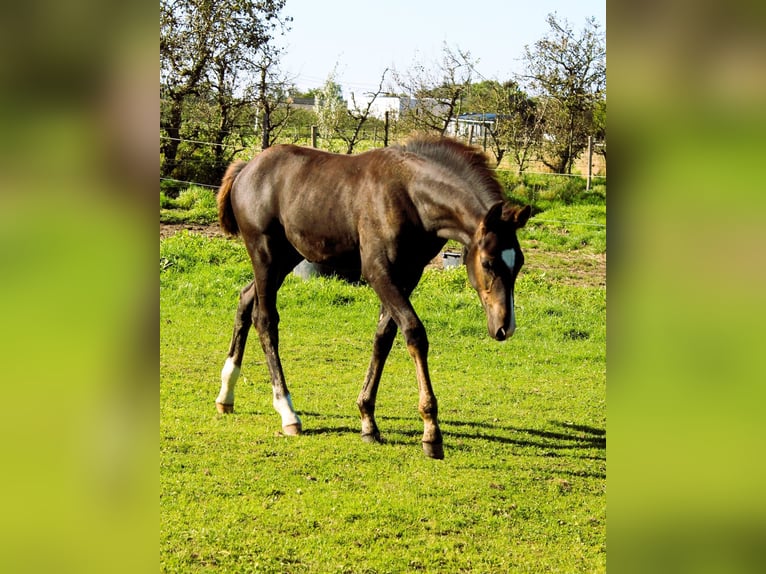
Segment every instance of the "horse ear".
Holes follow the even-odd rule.
[[[514,219],[515,227],[520,228],[524,227],[528,220],[531,214],[531,205],[527,205],[522,208],[516,211],[515,210]]]
[[[481,225],[483,232],[485,233],[490,230],[497,229],[503,218],[503,213],[504,203],[497,203],[491,207],[487,214],[484,218]]]
[[[520,228],[525,225],[531,214],[531,206],[527,205],[522,208],[509,204],[505,204],[502,216],[503,221],[508,222],[513,224],[514,228]]]

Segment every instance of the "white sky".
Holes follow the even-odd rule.
[[[475,1],[429,0],[287,0],[282,16],[293,16],[292,29],[283,39],[287,49],[281,60],[281,67],[301,90],[320,87],[337,64],[336,81],[342,86],[346,97],[351,90],[358,93],[376,89],[384,69],[392,68],[405,73],[416,62],[431,64],[440,61],[445,41],[451,48],[470,52],[472,59],[478,61],[477,70],[487,79],[505,80],[522,71],[524,47],[548,34],[547,13],[556,13],[560,19],[566,19],[578,33],[584,26],[586,18],[593,16],[606,30],[606,0],[479,0]]]

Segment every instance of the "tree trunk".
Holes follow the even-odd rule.
[[[169,118],[167,122],[162,126],[165,130],[167,134],[167,139],[163,139],[161,143],[161,152],[164,156],[164,160],[162,168],[162,175],[166,177],[172,177],[176,174],[177,168],[177,153],[180,142],[180,127],[182,122],[183,98],[172,97]]]
[[[268,110],[265,110],[262,116],[262,128],[261,149],[264,150],[270,147],[270,134],[271,130],[270,119],[270,114]]]

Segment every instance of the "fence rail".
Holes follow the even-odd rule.
[[[196,186],[214,189],[218,189],[219,186],[188,181],[171,178],[164,177],[160,177],[160,181],[168,181],[178,183],[183,183]]]
[[[507,173],[512,172],[518,175],[550,176],[575,177],[588,180],[587,189],[591,188],[589,180],[593,179],[606,180],[607,175],[599,175],[590,173],[585,175],[579,174],[547,172],[531,171],[523,171],[520,175],[516,169],[500,168],[493,168],[495,171]],[[190,143],[200,145],[238,149],[244,151],[254,148],[246,146],[226,144],[183,138],[175,138],[167,136],[160,136],[160,140],[166,140]],[[203,187],[216,189],[220,186],[160,176],[160,181],[166,181]],[[194,162],[201,162],[202,160],[195,158],[185,158],[181,161],[175,160],[175,165]],[[377,144],[379,138],[375,137],[377,130],[375,130],[375,135],[371,138],[364,139],[360,141],[371,141]],[[311,141],[311,134],[307,136],[302,136],[298,139]]]
[[[160,136],[161,140],[173,141],[194,143],[201,145],[206,145],[219,147],[236,148],[242,148],[242,146],[238,146],[229,144],[224,144],[212,142],[207,142],[199,140],[186,139],[182,138],[175,138],[167,136]],[[242,149],[247,149],[246,147]]]

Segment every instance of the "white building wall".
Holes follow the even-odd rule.
[[[378,96],[373,103],[370,109],[370,116],[380,119],[385,119],[385,112],[389,112],[395,118],[408,109],[415,106],[417,100],[404,96],[400,97],[396,96]],[[372,97],[371,95],[355,93],[353,98],[349,98],[348,105],[349,109],[354,109],[354,99],[358,110],[364,110],[367,106]]]

